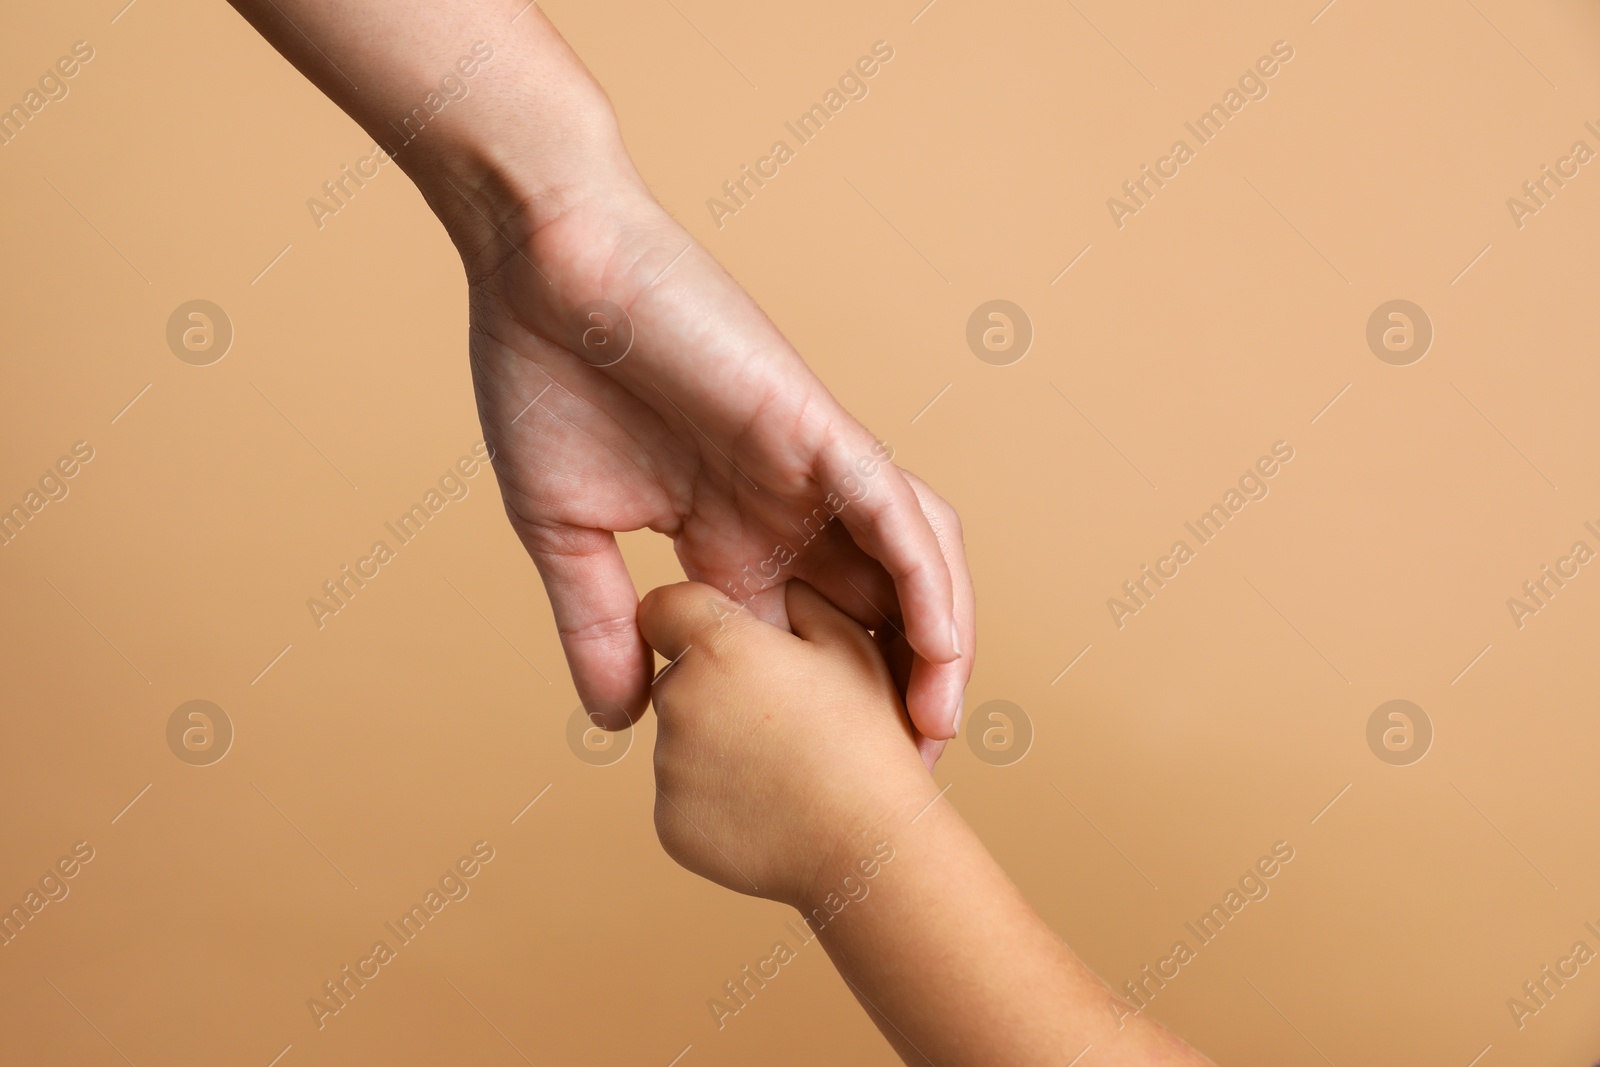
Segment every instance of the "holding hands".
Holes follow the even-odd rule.
[[[496,464],[509,516],[544,578],[579,694],[592,715],[615,728],[636,719],[646,703],[651,663],[635,622],[637,597],[612,532],[648,528],[671,537],[686,573],[781,623],[782,597],[760,595],[793,577],[807,580],[860,623],[889,631],[916,654],[903,684],[914,722],[928,740],[953,737],[975,641],[972,594],[954,511],[939,496],[889,462],[892,452],[841,407],[743,290],[648,197],[640,185],[576,193],[543,224],[523,218],[505,232],[526,234],[471,286],[472,364],[485,436],[498,447]]]
[[[504,0],[349,0],[231,0],[246,18],[372,136],[414,181],[461,254],[468,282],[471,362],[480,415],[511,521],[545,581],[578,694],[593,717],[615,729],[637,718],[647,702],[650,662],[636,623],[637,598],[613,534],[646,527],[671,537],[687,575],[744,598],[793,577],[805,578],[859,622],[898,629],[916,661],[902,680],[929,761],[954,729],[975,643],[970,583],[953,511],[943,500],[881,458],[882,446],[833,397],[753,301],[655,200],[630,160],[609,99],[536,4],[512,13]],[[868,489],[801,551],[807,517],[850,494],[849,477]],[[474,73],[447,107],[438,87],[469,49]],[[781,597],[767,595],[751,606],[781,622]],[[862,460],[877,467],[862,479]]]
[[[915,738],[892,677],[871,635],[805,583],[795,581],[784,590],[790,633],[764,622],[705,584],[684,583],[651,591],[640,604],[640,626],[653,648],[672,661],[652,686],[658,725],[655,760],[658,790],[655,817],[658,834],[669,855],[693,872],[739,892],[767,897],[807,911],[881,840],[906,823],[939,792],[916,755]]]
[[[973,594],[956,515],[946,502],[891,462],[892,451],[844,410],[747,294],[652,197],[627,155],[609,100],[534,3],[512,14],[503,0],[231,0],[250,22],[369,132],[413,179],[458,248],[468,277],[470,360],[479,413],[511,523],[542,575],[578,694],[595,720],[618,729],[639,718],[653,693],[658,714],[656,827],[664,848],[685,867],[725,886],[799,907],[879,1029],[908,1063],[1075,1064],[1092,1045],[1095,1064],[1201,1064],[1208,1061],[1115,998],[1034,913],[926,773],[955,732],[975,650]],[[690,582],[655,591],[639,603],[614,534],[647,528],[670,537]],[[419,113],[467,44],[476,58],[470,88]],[[423,115],[397,147],[390,142],[407,115]],[[653,649],[672,662],[652,683]],[[844,885],[852,906],[832,905]]]
[[[1037,916],[918,762],[913,734],[888,666],[867,631],[802,582],[790,582],[785,593],[791,634],[756,618],[708,586],[686,583],[652,591],[640,605],[640,625],[653,648],[671,661],[653,684],[657,718],[655,823],[664,849],[682,866],[721,885],[797,907],[881,1032],[908,1064],[1067,1066],[1092,1045],[1096,1064],[1199,1066],[1210,1062],[1112,993]]]

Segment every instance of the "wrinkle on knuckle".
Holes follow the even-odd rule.
[[[596,550],[591,539],[594,531],[568,525],[525,513],[518,502],[506,500],[505,508],[509,519],[530,550],[553,556],[571,558],[592,555]]]
[[[964,527],[958,511],[949,502],[937,497],[937,504],[927,513],[930,524],[943,543],[946,534],[950,535],[956,543],[964,544]]]
[[[558,635],[565,641],[571,640],[589,643],[631,642],[638,632],[635,617],[618,615],[588,620],[578,624],[557,624]]]

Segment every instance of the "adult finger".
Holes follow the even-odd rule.
[[[920,508],[937,540],[952,585],[953,613],[963,654],[961,658],[950,662],[936,662],[920,655],[913,664],[906,692],[907,707],[920,732],[929,738],[952,738],[958,733],[964,691],[971,677],[976,651],[976,621],[974,589],[966,556],[959,517],[953,508],[914,474],[905,471],[906,479],[919,500]]]
[[[652,663],[649,650],[636,626],[637,595],[612,532],[571,526],[544,526],[514,521],[514,526],[540,573],[550,599],[557,628],[579,698],[595,724],[608,729],[623,729],[641,715],[647,702]]]
[[[860,464],[868,461],[851,455],[842,443],[824,460],[822,473],[829,488],[856,485],[866,490],[858,496],[850,494],[838,514],[858,544],[881,563],[894,581],[909,641],[921,657],[937,663],[947,663],[960,658],[959,633],[954,617],[951,575],[932,527],[919,505],[918,497],[903,473],[888,462],[876,461],[872,476],[865,476]]]
[[[909,686],[910,675],[915,656],[903,636],[898,631],[883,627],[878,630],[875,635],[880,653],[888,665],[897,689],[903,696]]]
[[[888,666],[897,691],[903,695],[909,687],[909,680],[916,658],[901,634],[886,628],[875,634],[879,651]],[[948,739],[931,739],[917,731],[915,737],[918,753],[931,774],[948,744]]]
[[[948,663],[931,662],[921,655],[907,660],[896,677],[918,731],[936,739],[955,736],[963,692],[971,676],[976,643],[973,587],[963,545],[959,519],[953,508],[911,471],[902,471],[934,536],[951,578],[953,611],[964,655]],[[831,535],[821,538],[801,555],[797,573],[858,621],[890,638],[889,649],[910,650],[909,627],[890,577],[881,564],[846,536]],[[902,666],[891,656],[891,666]]]
[[[880,563],[853,541],[848,530],[838,523],[829,523],[826,534],[800,552],[793,574],[810,585],[846,614],[865,627],[903,636],[899,605],[893,581]]]

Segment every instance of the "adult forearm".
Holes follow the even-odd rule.
[[[357,122],[412,177],[471,267],[476,261],[510,252],[507,244],[581,200],[642,186],[622,146],[608,98],[540,10],[511,0],[342,0],[229,0],[278,51]]]

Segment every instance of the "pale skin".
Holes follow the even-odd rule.
[[[728,888],[782,902],[808,914],[839,912],[822,926],[818,938],[872,1019],[906,1064],[987,1067],[997,1064],[1064,1067],[1085,1051],[1081,1064],[1201,1067],[1212,1062],[1115,996],[1040,919],[924,770],[893,674],[871,634],[802,582],[790,582],[786,594],[790,632],[768,624],[703,584],[685,583],[652,591],[640,605],[640,625],[652,648],[673,663],[655,681],[657,832],[666,851],[683,867]],[[893,854],[867,881],[862,861],[882,856],[885,845]],[[839,897],[854,893],[859,901],[839,906]]]
[[[746,293],[654,199],[627,155],[609,99],[538,8],[508,0],[232,0],[234,6],[289,60],[394,155],[440,218],[462,257],[468,284],[471,367],[481,420],[512,525],[542,575],[579,697],[601,724],[620,728],[643,714],[653,663],[636,625],[637,596],[613,533],[647,528],[670,536],[687,576],[749,597],[752,610],[781,624],[783,597],[770,591],[787,578],[804,578],[859,622],[892,628],[915,654],[903,691],[929,767],[955,731],[976,645],[972,587],[952,508],[923,483],[890,464],[876,468],[859,500],[849,490],[880,442],[839,404]],[[610,333],[587,334],[590,303],[601,299],[624,310],[633,335],[624,359],[600,368]],[[822,537],[803,543],[804,517],[848,497]],[[434,111],[445,75],[466,93]],[[794,559],[774,562],[777,545],[797,549]],[[423,122],[404,127],[419,106]]]

